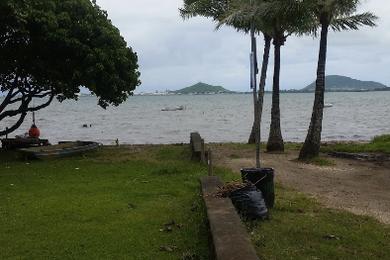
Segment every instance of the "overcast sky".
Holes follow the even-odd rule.
[[[249,91],[249,40],[248,36],[227,27],[215,32],[215,24],[211,21],[204,18],[195,18],[183,21],[179,15],[178,8],[182,6],[182,0],[133,0],[129,1],[117,0],[97,0],[98,4],[109,13],[109,17],[119,29],[129,45],[138,53],[142,84],[136,92],[150,92],[156,90],[174,90],[189,86],[200,81],[215,85],[221,85],[230,90]],[[366,0],[360,8],[365,11],[371,11],[380,17],[378,28],[365,28],[357,32],[331,33],[329,40],[327,75],[336,74],[348,76],[362,80],[375,80],[390,86],[390,6],[389,0]],[[282,51],[281,89],[301,88],[312,82],[315,78],[316,66],[319,45],[318,40],[310,37],[290,37]],[[261,55],[263,41],[259,41],[259,50]],[[271,85],[267,84],[267,89],[271,89]],[[268,75],[272,76],[271,68]]]

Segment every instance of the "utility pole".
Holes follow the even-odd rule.
[[[256,167],[260,169],[260,123],[260,119],[257,92],[257,76],[258,72],[257,55],[257,47],[255,33],[255,24],[254,17],[252,17],[250,27],[251,44],[250,63],[251,72],[250,79],[250,86],[253,91],[254,107],[254,115],[255,129],[256,151]],[[253,0],[251,0],[250,2],[251,6],[253,4]]]

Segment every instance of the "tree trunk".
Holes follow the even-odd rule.
[[[275,59],[274,64],[273,86],[272,101],[271,119],[270,132],[268,141],[267,146],[267,151],[272,152],[278,151],[283,152],[284,150],[284,144],[281,132],[280,117],[280,53],[281,47],[284,42],[284,37],[278,37],[278,39],[274,39],[274,47],[275,51],[274,58]]]
[[[260,81],[259,86],[258,100],[256,101],[258,102],[259,124],[261,124],[263,108],[263,105],[265,89],[269,59],[271,44],[272,37],[266,34],[264,34],[264,49],[262,65]],[[248,144],[255,144],[256,140],[255,129],[256,131],[256,120],[254,120],[250,136],[249,137]]]
[[[312,115],[311,121],[306,139],[304,144],[300,152],[299,160],[303,160],[308,159],[318,156],[320,151],[321,139],[323,117],[324,105],[325,81],[326,58],[327,54],[327,43],[328,33],[329,27],[328,22],[322,22],[320,45],[318,65],[317,70],[317,78],[316,83],[315,98]]]

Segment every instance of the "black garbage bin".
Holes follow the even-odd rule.
[[[255,184],[258,189],[262,192],[264,199],[268,208],[273,208],[275,201],[275,196],[274,173],[274,168],[245,168],[241,170],[241,174],[243,181],[249,181],[254,184]]]

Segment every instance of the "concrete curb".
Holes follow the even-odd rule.
[[[218,198],[211,195],[217,190],[217,188],[223,185],[222,181],[217,177],[214,176],[210,177],[205,177],[201,178],[201,182],[203,197],[205,202],[214,249],[215,260],[259,260],[248,234],[241,221],[230,199]]]

